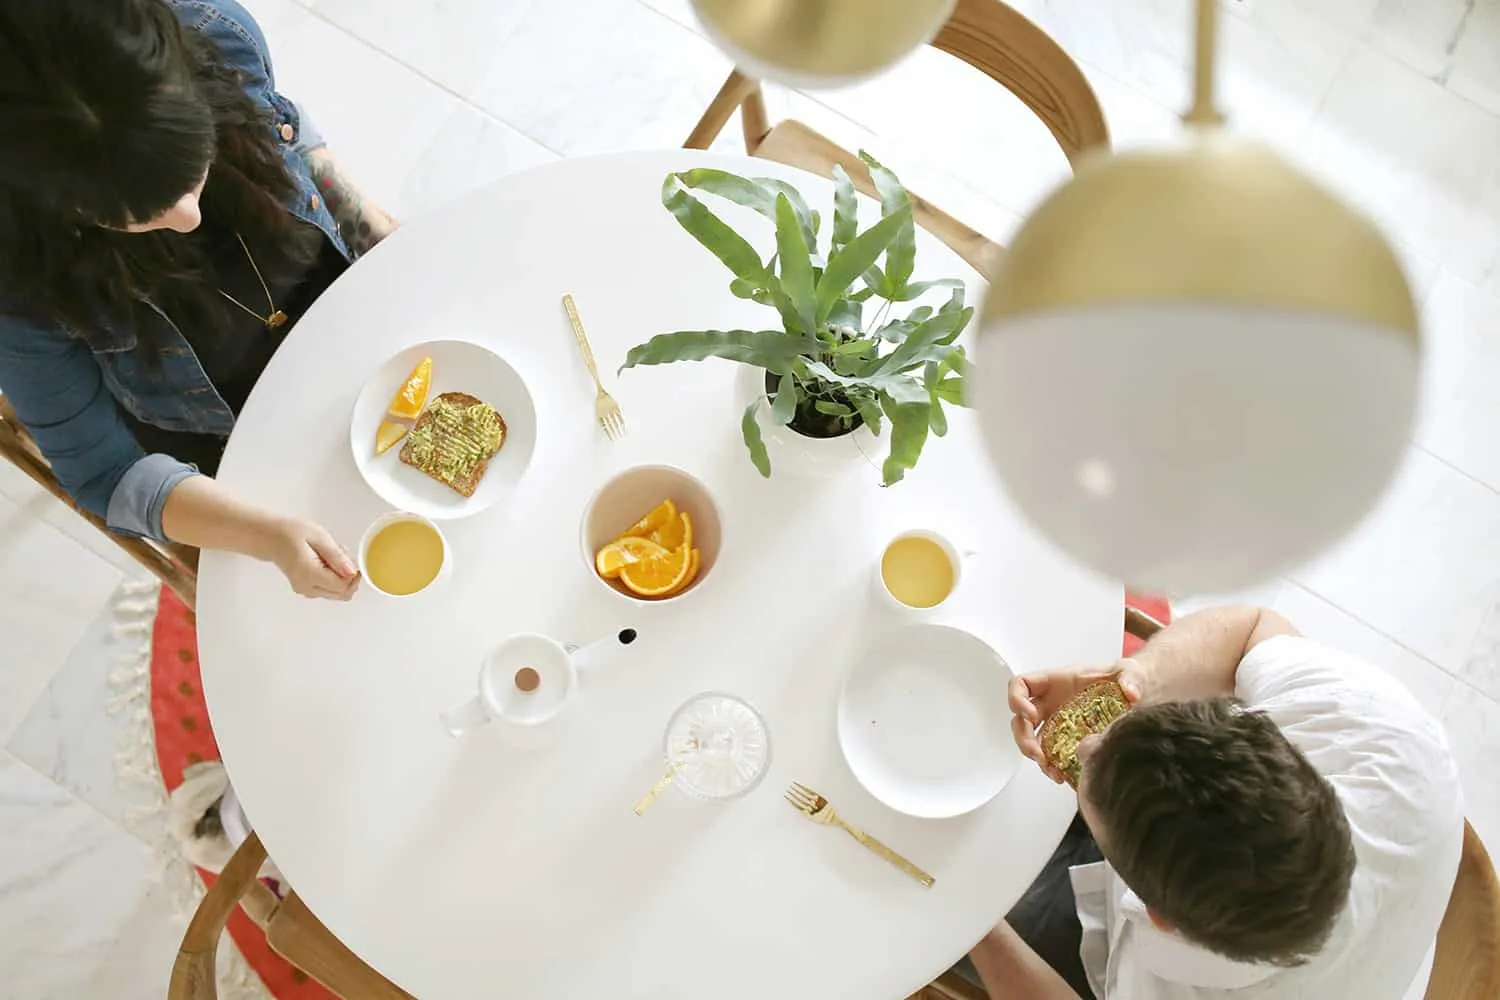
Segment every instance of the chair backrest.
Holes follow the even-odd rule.
[[[59,482],[37,444],[17,418],[9,402],[0,395],[0,457],[14,465],[54,496],[66,504],[174,590],[190,610],[195,609],[198,550],[191,547],[124,536],[111,531],[99,517],[78,507]]]
[[[173,966],[167,1000],[217,1000],[215,977],[215,956],[227,919],[237,905],[241,905],[256,924],[261,927],[272,950],[335,994],[348,1000],[415,1000],[371,968],[334,936],[292,892],[280,901],[259,881],[259,872],[268,855],[254,832],[240,846],[204,897],[189,924]]]
[[[1099,101],[1083,73],[1060,46],[1027,18],[998,0],[959,0],[953,13],[931,44],[979,69],[1015,94],[1047,127],[1072,165],[1093,149],[1109,147],[1109,133]],[[794,120],[770,126],[760,83],[737,70],[732,72],[684,144],[689,149],[707,149],[738,109],[748,153],[828,176],[836,164],[844,168],[858,189],[869,196],[877,195],[867,168],[857,156]],[[914,221],[942,241],[982,273],[991,273],[1004,248],[916,195],[912,195]]]
[[[1433,965],[1424,1000],[1494,1000],[1500,996],[1500,879],[1489,855],[1472,826],[1466,822],[1460,866],[1438,935]]]

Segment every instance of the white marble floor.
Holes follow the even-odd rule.
[[[1372,213],[1400,245],[1422,302],[1429,332],[1425,405],[1404,470],[1380,508],[1335,551],[1250,596],[1283,610],[1304,630],[1392,670],[1445,722],[1464,769],[1471,818],[1492,844],[1500,844],[1500,783],[1490,765],[1500,747],[1500,389],[1500,0],[1226,0],[1226,98],[1236,126],[1264,138]],[[505,174],[563,157],[680,144],[730,65],[695,29],[685,0],[246,0],[271,39],[282,90],[302,102],[372,193],[406,218]],[[151,825],[129,820],[129,802],[110,777],[119,719],[106,713],[105,673],[121,651],[107,624],[110,600],[132,569],[109,543],[7,468],[0,468],[0,983],[0,993],[26,1000],[130,1000],[161,997],[178,930],[166,888],[154,881]],[[1040,125],[997,86],[937,53],[923,51],[888,76],[864,86],[809,96],[773,90],[771,103],[851,147],[868,146],[922,193],[999,239],[1066,171]],[[1080,60],[1098,90],[1121,146],[1169,135],[1185,93],[1189,0],[1023,0],[1017,3]]]

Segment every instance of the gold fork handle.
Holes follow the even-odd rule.
[[[931,887],[935,881],[934,877],[918,867],[874,837],[856,827],[840,821],[839,825],[862,845],[918,881],[925,887]]]
[[[564,294],[563,303],[573,331],[589,372],[596,383],[602,391],[602,384],[598,370],[596,360],[573,299],[570,294]]]

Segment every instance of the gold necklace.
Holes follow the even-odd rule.
[[[246,306],[221,288],[217,290],[224,298],[264,324],[267,330],[276,331],[288,321],[287,314],[276,307],[268,286],[261,273],[242,236],[236,232],[236,237],[262,288],[271,311],[269,315],[263,316]]]

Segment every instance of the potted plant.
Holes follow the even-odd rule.
[[[663,184],[662,202],[684,228],[732,271],[731,293],[777,310],[781,328],[756,330],[693,330],[662,334],[629,350],[623,368],[721,357],[764,372],[742,420],[742,433],[753,463],[765,477],[772,472],[761,421],[809,439],[843,438],[864,427],[877,436],[889,425],[889,448],[882,467],[883,485],[895,484],[916,464],[930,432],[943,437],[948,427],[943,404],[963,405],[967,358],[956,341],[972,317],[962,279],[913,281],[916,243],[910,196],[891,172],[862,151],[881,199],[881,219],[859,232],[855,190],[847,173],[836,166],[833,218],[824,254],[820,240],[821,218],[792,186],[777,179],[740,177],[720,170],[698,169],[669,175]],[[775,252],[768,260],[693,194],[707,193],[753,210],[775,224]],[[930,292],[947,292],[941,306],[914,304]],[[906,315],[891,315],[899,305]]]

